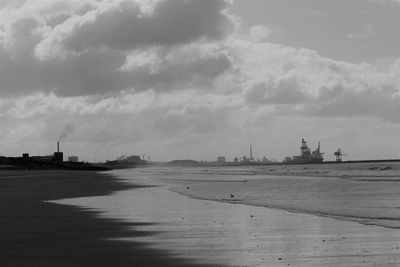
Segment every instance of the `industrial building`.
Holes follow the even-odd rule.
[[[125,157],[127,156],[122,156],[119,158],[115,160],[109,161],[107,160],[105,164],[105,166],[112,166],[112,168],[128,168],[140,165],[144,165],[143,166],[147,164],[147,162],[148,161],[144,160],[144,155],[142,159],[139,155],[131,155],[133,156]]]
[[[39,162],[52,163],[62,164],[64,161],[63,156],[63,152],[60,152],[60,145],[58,140],[57,145],[57,152],[53,152],[55,153],[53,155],[39,156],[30,156],[30,154],[28,153],[23,153],[22,155],[22,159],[27,160],[35,161]]]
[[[68,158],[68,162],[73,162],[77,163],[78,161],[78,156],[69,156]]]
[[[218,156],[217,159],[217,163],[225,163],[226,162],[226,158],[223,156]]]
[[[147,162],[143,159],[141,159],[139,155],[133,155],[126,158],[126,159],[129,164],[146,164]]]

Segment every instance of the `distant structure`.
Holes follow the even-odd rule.
[[[147,164],[147,161],[141,158],[141,156],[137,155],[133,155],[128,157],[124,155],[124,156],[119,157],[115,160],[114,160],[109,161],[108,159],[104,165],[108,167],[117,168],[130,168],[135,167],[140,165],[144,165],[143,166]],[[144,159],[144,154],[143,157]]]
[[[69,156],[68,158],[68,162],[73,162],[77,163],[78,161],[78,156]]]
[[[55,161],[54,155],[49,155],[47,156],[29,156],[28,158],[24,158],[24,155],[23,158],[25,159],[29,159],[35,161],[50,163],[54,163]],[[27,154],[26,152],[25,154]]]
[[[61,164],[64,162],[63,159],[63,152],[60,152],[60,144],[58,140],[57,143],[57,151],[56,153],[55,151],[53,155],[39,156],[30,156],[30,154],[28,153],[23,153],[22,155],[22,159],[26,161],[33,161],[47,163],[52,163]]]
[[[262,163],[266,163],[271,162],[265,157],[265,155],[261,161]]]
[[[54,152],[54,156],[53,159],[55,163],[63,163],[63,152],[60,152],[60,145],[58,140],[57,143],[57,152]]]
[[[319,163],[323,161],[323,153],[320,152],[320,142],[318,142],[318,146],[316,150],[311,152],[311,149],[307,146],[307,142],[302,137],[302,144],[300,148],[301,152],[301,156],[286,157],[283,163],[296,164],[318,163]]]
[[[223,156],[218,156],[217,159],[217,163],[225,163],[226,162],[226,158]]]
[[[250,156],[249,161],[253,161],[252,149],[252,145],[250,145]]]
[[[340,148],[338,148],[338,150],[334,152],[334,154],[336,158],[336,162],[342,162],[342,156],[348,155],[343,153],[342,152]]]
[[[173,161],[168,162],[164,165],[170,166],[179,167],[195,167],[200,166],[200,162],[192,160],[175,160]]]
[[[139,155],[133,155],[126,158],[127,162],[130,164],[144,164],[148,163],[144,160],[144,156],[146,155],[143,154],[142,160]]]

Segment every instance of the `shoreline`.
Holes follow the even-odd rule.
[[[169,251],[181,257],[190,257],[204,263],[216,266],[220,263],[230,266],[298,266],[354,266],[365,265],[370,266],[399,264],[398,230],[361,224],[353,221],[339,220],[307,213],[295,213],[280,209],[274,209],[237,203],[217,201],[209,198],[201,199],[189,197],[169,190],[173,186],[184,184],[184,190],[196,190],[194,180],[199,179],[198,172],[191,174],[184,170],[182,173],[160,169],[137,170],[114,172],[121,178],[132,184],[148,185],[148,187],[130,191],[121,191],[111,196],[60,200],[60,203],[79,206],[101,211],[104,218],[120,218],[128,221],[145,222],[152,221],[156,224],[140,227],[140,230],[160,233],[140,239],[145,242],[151,241],[155,248]],[[220,198],[229,198],[233,188],[224,181],[219,185],[231,187],[223,192],[219,190],[215,191]],[[235,200],[240,198],[241,192],[233,192]],[[203,177],[207,181],[214,178],[223,179],[219,176]],[[233,182],[234,186],[243,187],[241,183]],[[207,186],[207,193],[214,189]],[[184,183],[189,178],[188,184]],[[227,175],[227,179],[233,179]]]
[[[311,215],[324,218],[328,218],[340,221],[354,222],[362,225],[379,227],[387,229],[400,230],[399,218],[383,218],[348,216],[340,214],[334,214],[326,213],[322,211],[310,211],[306,209],[292,208],[276,205],[267,205],[263,204],[251,203],[244,201],[240,199],[234,199],[232,200],[227,198],[221,199],[216,199],[208,197],[203,197],[187,194],[175,188],[171,188],[170,191],[195,200],[211,201],[230,204],[237,205],[245,205],[251,207],[257,207],[287,212],[295,214]],[[379,221],[388,221],[393,222],[398,224],[395,225],[385,224]]]
[[[168,266],[208,266],[204,264],[196,264],[187,259],[177,259],[165,251],[151,248],[149,244],[132,241],[128,242],[121,241],[116,239],[123,238],[146,237],[153,233],[134,230],[134,227],[146,225],[151,223],[124,222],[116,219],[104,218],[99,218],[99,212],[89,209],[52,203],[47,201],[68,198],[108,195],[114,192],[128,190],[139,186],[129,185],[113,175],[88,171],[50,171],[0,171],[0,234],[2,241],[0,245],[0,266],[26,266],[30,265],[43,266]]]
[[[240,172],[234,175],[230,172],[225,180],[223,170],[207,170],[207,172],[197,172],[205,175],[209,175],[210,179],[187,180],[184,184],[171,187],[171,191],[196,199],[216,201],[233,204],[241,204],[280,210],[296,213],[307,214],[339,220],[357,222],[361,224],[393,229],[400,229],[400,214],[396,206],[399,191],[397,186],[400,179],[394,174],[399,172],[399,164],[390,169],[381,171],[375,167],[365,166],[361,169],[309,169],[291,167],[290,172],[286,169],[267,169],[249,170],[249,175],[244,175]],[[211,177],[217,178],[213,181]]]
[[[204,198],[192,196],[181,192],[170,189],[170,191],[195,200],[212,201],[222,203],[237,205],[243,205],[251,207],[256,207],[269,209],[273,210],[289,212],[289,213],[307,215],[311,215],[323,218],[333,219],[338,221],[353,222],[358,223],[362,225],[369,226],[374,226],[384,228],[386,229],[399,230],[400,226],[393,226],[380,224],[371,222],[376,218],[360,217],[355,217],[345,216],[337,214],[331,214],[320,212],[311,212],[306,210],[296,209],[292,209],[284,207],[278,206],[269,206],[258,204],[243,202],[240,200],[218,199]],[[398,221],[398,219],[388,219],[385,220],[394,221]]]
[[[376,160],[352,160],[336,161],[332,160],[319,162],[290,162],[292,163],[285,162],[273,161],[264,163],[262,162],[228,162],[222,163],[214,162],[204,163],[198,162],[198,165],[193,166],[183,165],[175,165],[182,167],[221,167],[225,166],[230,167],[256,166],[281,166],[304,165],[313,165],[336,164],[343,164],[366,163],[399,163],[400,159],[378,159]]]

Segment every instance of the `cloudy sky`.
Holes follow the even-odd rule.
[[[0,155],[18,155],[26,151],[32,154],[51,154],[55,149],[55,143],[60,137],[65,155],[76,155],[85,160],[103,160],[122,155],[145,154],[156,160],[186,159],[213,160],[220,154],[230,159],[247,154],[251,143],[256,157],[274,158],[280,160],[286,156],[299,154],[300,140],[304,137],[314,149],[319,140],[327,160],[332,160],[334,151],[339,147],[349,154],[348,159],[400,158],[400,1],[390,0],[182,0],[129,0],[41,1],[1,0],[0,6]]]

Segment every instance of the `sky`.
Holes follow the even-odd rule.
[[[17,156],[28,151],[32,155],[52,154],[59,139],[65,156],[76,155],[87,161],[110,160],[122,155],[144,155],[152,160],[165,161],[177,159],[216,160],[216,156],[226,156],[227,160],[247,155],[251,143],[254,157],[281,160],[285,157],[299,154],[301,138],[305,138],[313,149],[319,141],[326,160],[334,160],[333,152],[340,147],[347,155],[347,160],[400,158],[400,1],[394,0],[158,0],[99,0],[69,1],[1,0],[0,8],[0,155]]]

